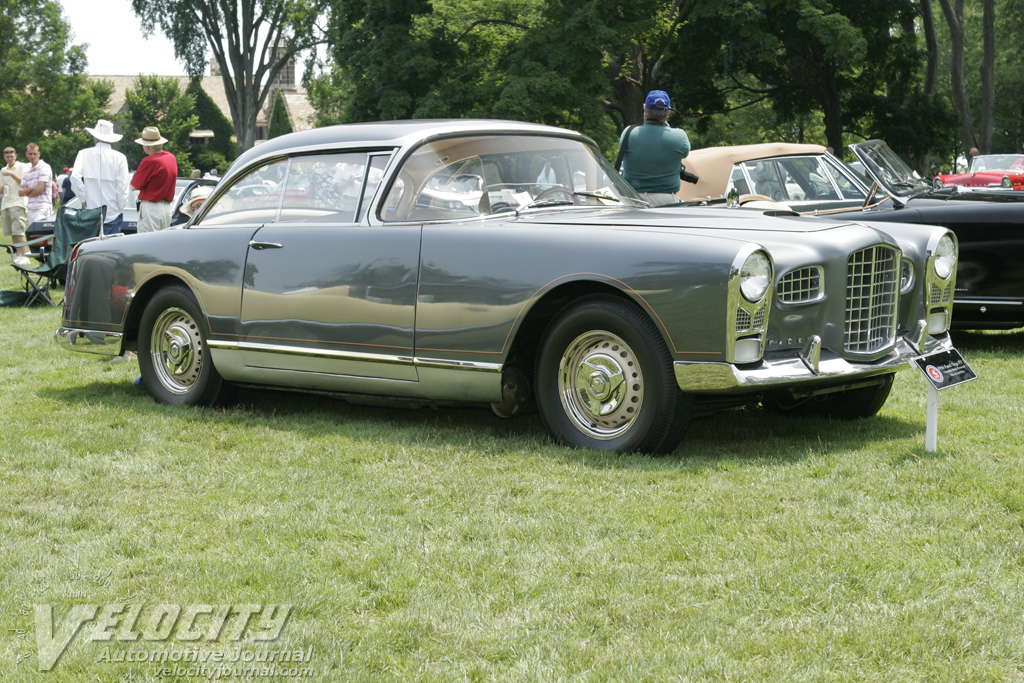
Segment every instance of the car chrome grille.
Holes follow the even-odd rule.
[[[844,347],[847,352],[861,354],[874,353],[893,345],[897,307],[900,272],[900,255],[898,251],[888,246],[879,245],[855,252],[848,259],[845,338]]]
[[[780,303],[791,304],[807,303],[818,300],[823,297],[822,282],[822,269],[818,266],[810,266],[791,271],[780,278],[777,287],[777,299]]]
[[[763,329],[766,312],[766,307],[759,308],[753,315],[742,307],[738,307],[736,313],[736,334],[761,331]]]
[[[929,304],[934,305],[946,303],[950,303],[952,299],[951,294],[951,284],[947,284],[946,287],[942,288],[935,284],[931,285],[930,299]]]
[[[745,332],[749,330],[751,325],[751,314],[742,308],[738,308],[736,315],[736,332],[739,333]]]

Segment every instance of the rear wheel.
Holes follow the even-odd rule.
[[[685,433],[692,411],[692,397],[680,393],[676,385],[670,355],[656,326],[635,304],[609,295],[597,295],[585,298],[562,311],[550,324],[543,337],[536,372],[536,399],[541,416],[550,433],[560,442],[569,446],[623,452],[667,453],[673,451]]]
[[[156,401],[165,404],[200,405],[206,406],[219,404],[229,398],[230,386],[214,368],[201,324],[203,318],[198,304],[189,290],[180,284],[161,289],[148,303],[142,315],[139,335],[138,356],[141,373],[146,389]]]

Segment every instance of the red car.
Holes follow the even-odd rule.
[[[939,189],[947,185],[954,185],[975,188],[997,188],[1019,190],[1024,190],[1024,157],[1016,154],[976,155],[971,161],[967,172],[959,174],[937,175],[934,181],[934,188]]]

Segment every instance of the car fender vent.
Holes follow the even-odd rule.
[[[808,266],[791,271],[780,278],[776,289],[776,297],[778,302],[786,304],[802,304],[814,302],[824,298],[822,270],[821,266]]]

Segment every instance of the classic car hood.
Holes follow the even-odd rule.
[[[720,231],[748,231],[790,233],[812,233],[833,230],[847,223],[797,215],[786,212],[775,213],[757,209],[688,207],[661,207],[648,209],[627,209],[583,211],[579,210],[556,211],[521,215],[517,223],[576,225],[592,228],[608,227],[615,228],[679,230],[689,232]]]
[[[930,191],[907,200],[907,206],[918,207],[926,203],[948,206],[954,205],[975,206],[977,202],[992,203],[1015,204],[1024,202],[1024,192],[947,191]]]
[[[891,235],[869,224],[796,215],[771,215],[762,210],[694,207],[660,207],[662,208],[606,211],[574,211],[552,212],[520,217],[519,223],[557,225],[561,227],[576,226],[589,230],[599,229],[668,232],[758,244],[770,250],[780,272],[799,265],[818,262],[829,255],[838,256],[878,243],[897,244]]]

